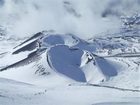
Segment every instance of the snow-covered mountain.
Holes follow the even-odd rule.
[[[135,31],[120,33],[115,36],[109,34],[108,36],[100,38],[101,37],[92,38],[88,40],[83,40],[71,34],[64,35],[62,34],[57,34],[54,32],[50,32],[44,31],[36,34],[24,41],[20,44],[16,46],[11,50],[9,52],[0,54],[0,77],[2,77],[0,80],[2,85],[1,89],[5,89],[1,92],[0,99],[1,103],[8,105],[12,102],[14,104],[18,104],[19,102],[23,104],[29,104],[33,105],[42,101],[41,103],[39,104],[43,105],[47,103],[54,103],[53,100],[54,100],[60,104],[64,104],[64,103],[58,101],[62,100],[54,98],[47,101],[43,101],[42,97],[57,97],[57,94],[63,94],[59,96],[67,100],[65,104],[72,104],[70,101],[71,99],[75,103],[83,103],[83,105],[89,103],[91,104],[94,103],[101,105],[138,105],[139,103],[140,82],[139,73],[139,58],[140,54],[139,43],[139,30],[137,30],[137,34]],[[104,93],[93,100],[95,100],[105,96],[105,94],[113,94],[112,98],[105,98],[94,102],[90,99],[94,97],[92,94],[97,94],[96,90]],[[72,97],[77,89],[81,94],[76,95],[91,94],[87,97],[82,96],[83,101],[79,101],[79,98],[75,98],[75,101]],[[18,93],[18,91],[10,88],[10,87],[19,88],[25,91]],[[121,95],[125,95],[124,99],[119,98]],[[65,91],[70,88],[71,94],[67,91]],[[139,97],[132,99],[133,95]],[[64,94],[69,95],[66,99]],[[88,97],[91,101],[86,101]],[[7,77],[9,79],[3,79]],[[21,82],[15,82],[19,80]],[[83,89],[86,89],[84,93]],[[38,86],[41,87],[39,90]],[[113,97],[118,97],[114,99]],[[8,93],[3,92],[7,91]],[[114,92],[117,91],[117,94]],[[107,91],[108,93],[104,92]],[[14,96],[11,95],[14,94]]]
[[[107,84],[111,85],[113,82],[113,86],[123,85],[127,88],[139,88],[139,81],[138,77],[139,73],[139,58],[140,54],[139,41],[139,29],[136,34],[135,31],[125,32],[121,34],[116,33],[118,35],[113,37],[109,35],[105,37],[100,38],[92,38],[86,41],[79,38],[71,34],[63,35],[52,32],[43,31],[38,33],[26,40],[22,43],[12,49],[11,52],[3,53],[1,55],[1,71],[4,71],[0,75],[6,75],[9,79],[12,73],[19,71],[23,76],[23,73],[17,69],[30,66],[35,68],[32,71],[34,75],[50,75],[54,73],[65,78],[65,77],[79,82],[85,82],[91,84],[100,83]],[[14,74],[11,79],[17,79]],[[12,59],[8,61],[7,59]],[[123,76],[123,80],[121,79]],[[134,79],[128,79],[133,78]]]
[[[140,8],[140,0],[106,0],[101,2],[100,0],[26,0],[0,0],[0,105],[57,105],[131,105],[140,105],[140,16],[139,12]]]

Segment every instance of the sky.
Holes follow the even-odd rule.
[[[140,10],[140,0],[0,0],[0,26],[4,27],[4,28],[11,37],[17,37],[21,38],[24,37],[28,37],[38,32],[45,30],[53,30],[58,33],[63,34],[69,33],[74,34],[80,37],[81,38],[88,38],[96,36],[96,35],[109,30],[113,30],[117,29],[121,27],[121,16],[125,16],[134,14]]]

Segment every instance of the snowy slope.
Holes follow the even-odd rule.
[[[78,105],[76,104],[83,105],[138,105],[140,104],[140,100],[139,99],[140,93],[138,92],[125,91],[114,89],[106,88],[104,87],[79,85],[75,86],[64,86],[56,87],[52,88],[40,87],[33,85],[15,81],[2,78],[0,78],[0,104],[5,105],[29,105],[39,105],[37,104],[44,105],[48,104],[51,105]]]

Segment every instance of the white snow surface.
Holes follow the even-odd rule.
[[[140,93],[135,92],[123,91],[101,87],[81,85],[82,84],[71,86],[59,86],[51,88],[35,86],[36,85],[28,84],[24,83],[6,79],[2,78],[0,78],[0,104],[3,105],[39,105],[47,105],[45,104],[52,105],[78,105],[76,104],[81,105],[139,105],[140,101],[139,99]]]
[[[140,0],[63,0],[0,0],[0,105],[140,105],[140,31],[138,26],[140,26],[140,17],[139,13],[140,9]],[[133,20],[137,19],[134,22],[136,26],[133,25]],[[127,24],[127,20],[132,23]]]
[[[34,37],[31,38],[24,43],[18,46],[9,53],[0,55],[1,59],[0,68],[0,103],[3,105],[10,105],[12,102],[12,105],[35,105],[39,104],[44,105],[48,104],[51,105],[90,105],[140,105],[140,81],[139,74],[140,76],[139,61],[139,56],[138,52],[133,52],[133,46],[138,45],[138,43],[133,43],[129,40],[133,38],[133,41],[138,40],[137,37],[131,37],[126,41],[127,45],[119,45],[124,39],[123,37],[115,38],[112,37],[112,40],[116,40],[117,42],[108,43],[110,36],[104,39],[97,38],[93,40],[83,40],[73,35],[69,34],[66,35],[41,32],[39,36],[34,39]],[[124,50],[119,50],[123,48],[127,49],[131,45],[132,47],[131,52],[127,53]],[[8,57],[10,63],[1,61],[7,60]],[[118,49],[118,52],[117,54],[113,51]],[[37,46],[33,49],[29,49],[33,46]],[[107,52],[103,56],[102,52]],[[35,43],[31,44],[29,43],[35,41]],[[138,47],[136,51],[140,51]],[[124,51],[125,52],[119,52],[120,51]],[[18,59],[15,58],[18,57]]]

